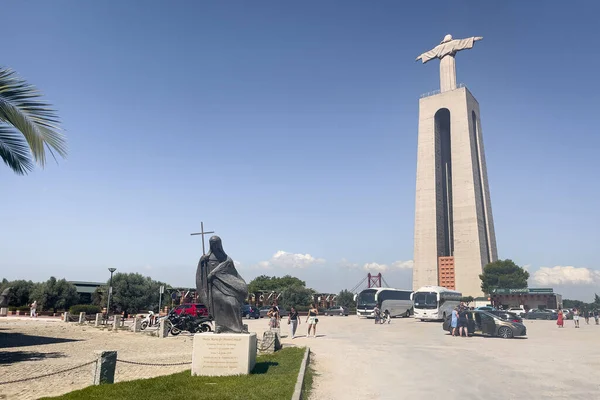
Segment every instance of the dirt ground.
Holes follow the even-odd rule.
[[[600,326],[583,324],[581,329],[574,329],[572,321],[567,321],[565,329],[558,329],[553,321],[527,321],[528,339],[456,338],[444,334],[439,323],[420,322],[413,319],[393,319],[391,325],[375,325],[373,321],[356,317],[323,317],[319,320],[317,338],[298,337],[292,340],[289,336],[283,338],[284,345],[310,346],[316,372],[311,400],[344,399],[488,399],[597,398],[600,394],[600,348],[597,344],[600,333]],[[192,337],[182,335],[165,339],[121,331],[117,333],[45,319],[32,320],[7,317],[0,319],[0,382],[40,375],[61,370],[93,360],[95,350],[117,350],[119,359],[140,362],[173,363],[191,360]],[[70,372],[18,384],[0,385],[0,399],[36,399],[42,396],[57,395],[88,386],[92,379],[92,366],[86,366]],[[163,375],[188,369],[188,365],[167,367],[145,366],[118,363],[115,379],[119,381]],[[267,327],[266,319],[244,321],[260,338]],[[304,335],[307,327],[303,320],[298,333]],[[281,333],[287,335],[288,326],[283,324]]]
[[[117,350],[119,359],[137,362],[164,363],[173,363],[191,361],[192,336],[181,336],[162,339],[144,334],[123,331],[113,332],[96,328],[92,326],[82,326],[72,323],[64,323],[54,319],[33,319],[8,317],[0,319],[0,383],[59,371],[95,360],[95,350]],[[0,399],[15,399],[23,400],[36,399],[43,396],[58,395],[88,386],[92,383],[92,364],[66,373],[17,384],[0,385]],[[162,367],[117,363],[115,380],[120,381],[164,375],[189,369],[190,365]]]

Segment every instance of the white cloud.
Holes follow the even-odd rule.
[[[323,259],[314,257],[309,254],[291,253],[279,250],[273,255],[270,260],[258,262],[258,266],[265,269],[280,268],[305,268],[315,264],[321,264],[326,261]]]
[[[364,271],[368,271],[385,272],[389,267],[385,264],[381,264],[374,262],[370,263],[365,263],[363,267]]]
[[[554,267],[542,267],[533,273],[532,279],[536,284],[543,285],[577,285],[600,284],[600,271],[588,269],[589,268],[579,268],[571,266],[556,266]]]
[[[413,260],[401,261],[394,261],[391,265],[375,263],[377,262],[365,263],[362,268],[366,271],[370,271],[383,272],[390,270],[394,270],[399,269],[399,270],[412,269],[413,267]]]

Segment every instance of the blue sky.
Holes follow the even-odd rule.
[[[109,265],[126,272],[139,272],[175,285],[193,286],[196,264],[201,252],[199,237],[190,237],[203,220],[207,229],[216,231],[247,281],[259,274],[296,274],[317,290],[332,291],[353,287],[369,270],[383,270],[387,283],[399,287],[411,287],[418,104],[419,94],[439,88],[438,63],[418,64],[414,57],[438,44],[447,32],[455,37],[484,36],[474,49],[457,55],[458,81],[464,82],[479,100],[499,254],[529,268],[533,286],[553,286],[569,297],[590,299],[600,282],[600,267],[597,263],[600,214],[597,207],[600,139],[596,117],[600,91],[596,20],[600,6],[594,3],[546,2],[544,7],[522,2],[399,2],[395,1],[217,2],[57,2],[12,2],[3,7],[5,45],[0,64],[11,67],[40,88],[59,111],[69,139],[69,158],[21,178],[6,168],[0,168],[4,194],[0,209],[1,277],[44,280],[53,275],[71,280],[106,280]]]

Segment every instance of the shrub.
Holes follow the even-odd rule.
[[[101,307],[95,305],[85,304],[79,304],[77,305],[71,306],[69,310],[69,313],[73,315],[77,315],[81,312],[85,312],[87,314],[94,314],[102,312]]]
[[[19,311],[29,312],[30,308],[29,306],[22,306],[15,308]]]

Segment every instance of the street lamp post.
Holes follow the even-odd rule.
[[[107,309],[106,318],[108,324],[109,311],[110,309],[110,302],[112,291],[112,280],[113,274],[116,269],[117,268],[110,267],[112,268],[108,268],[111,274],[109,282],[108,294]]]

